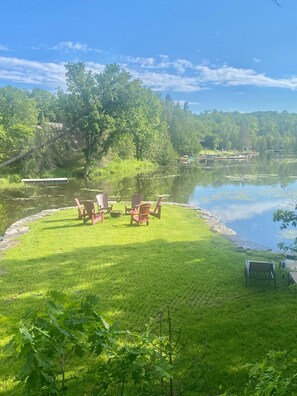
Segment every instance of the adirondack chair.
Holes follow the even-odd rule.
[[[134,210],[130,211],[131,216],[130,225],[132,225],[134,221],[135,222],[140,226],[140,224],[145,222],[148,226],[149,224],[149,216],[151,204],[147,203],[142,203],[144,204],[140,204],[139,207]]]
[[[127,205],[125,205],[125,214],[130,214],[131,211],[136,209],[140,205],[143,198],[142,194],[138,193],[137,193],[132,196],[131,205],[131,207],[130,207]]]
[[[266,280],[273,281],[274,287],[276,290],[276,279],[275,266],[274,262],[258,261],[246,260],[245,263],[245,284],[246,286],[251,285],[251,281],[254,280],[262,281]]]
[[[107,214],[108,213],[112,210],[113,206],[112,204],[109,204],[108,199],[108,195],[105,193],[101,193],[103,194],[97,194],[96,197],[97,202],[100,210],[104,210]]]
[[[101,210],[98,212],[96,212],[94,203],[90,201],[84,201],[84,223],[85,223],[89,220],[91,220],[93,225],[99,221],[103,222],[104,220],[104,212],[105,211]]]
[[[155,210],[150,210],[150,215],[151,215],[158,218],[159,220],[161,217],[161,205],[163,198],[164,197],[159,197],[159,198],[154,209]]]
[[[75,198],[76,205],[78,212],[78,218],[79,220],[83,218],[84,214],[84,206],[81,204],[80,203],[78,198]]]

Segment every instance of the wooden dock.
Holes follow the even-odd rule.
[[[62,178],[38,178],[34,179],[30,178],[20,180],[24,183],[36,183],[53,184],[64,184],[68,182],[68,178],[64,177]]]

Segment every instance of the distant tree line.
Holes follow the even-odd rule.
[[[198,130],[200,131],[205,147],[222,150],[250,150],[265,151],[269,150],[276,151],[289,151],[297,149],[297,114],[291,113],[284,111],[281,113],[268,111],[268,112],[241,113],[237,112],[224,113],[214,110],[210,112],[206,112],[196,117],[198,121]]]
[[[297,114],[285,112],[258,112],[247,114],[232,112],[208,111],[198,115],[191,112],[187,102],[183,104],[177,103],[168,95],[163,99],[144,86],[140,80],[132,79],[129,73],[121,69],[115,64],[107,65],[102,73],[96,73],[87,69],[83,63],[68,63],[66,67],[66,89],[51,93],[38,87],[30,91],[8,86],[0,89],[0,167],[6,164],[13,165],[18,172],[37,175],[48,169],[68,167],[79,162],[83,164],[85,177],[89,176],[93,164],[98,163],[109,156],[110,158],[148,160],[161,164],[167,164],[186,154],[195,157],[204,149],[223,150],[297,150]]]

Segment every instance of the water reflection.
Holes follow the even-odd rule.
[[[256,216],[262,215],[266,212],[271,212],[271,210],[275,211],[276,209],[281,207],[282,201],[275,202],[271,201],[266,202],[252,203],[253,204],[248,203],[242,204],[231,204],[228,206],[222,207],[214,206],[212,212],[224,222],[231,222],[237,220],[245,220],[254,218]]]
[[[235,230],[240,237],[274,249],[281,240],[291,238],[294,233],[286,232],[280,232],[278,224],[272,221],[273,212],[278,208],[292,208],[292,203],[297,198],[297,159],[292,157],[266,157],[256,158],[246,161],[223,161],[200,163],[187,166],[179,166],[164,167],[156,172],[131,178],[127,177],[120,180],[107,180],[87,183],[83,181],[70,181],[67,185],[47,186],[28,186],[24,189],[0,191],[0,234],[3,234],[6,228],[15,221],[21,218],[46,209],[61,207],[74,206],[74,197],[85,199],[95,199],[96,194],[103,191],[114,197],[120,202],[130,200],[133,192],[141,192],[146,200],[156,200],[156,194],[169,194],[168,200],[177,202],[194,204],[212,212],[226,225]]]
[[[210,211],[222,221],[226,226],[235,230],[241,239],[255,242],[278,251],[277,244],[281,242],[292,241],[292,236],[296,234],[291,230],[281,231],[278,223],[273,223],[273,212],[279,208],[293,210],[297,196],[296,169],[296,159],[279,157],[270,160],[264,159],[253,161],[240,165],[233,164],[219,170],[221,178],[220,183],[197,185],[189,201]]]

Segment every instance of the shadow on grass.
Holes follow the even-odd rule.
[[[57,223],[66,222],[64,221],[71,222],[69,221],[73,222],[73,219],[72,218],[64,219],[48,219],[48,218],[44,220],[44,223],[50,223],[48,224]],[[80,221],[82,220],[77,220]]]
[[[207,345],[207,359],[212,368],[208,374],[211,387],[207,391],[214,394],[222,384],[235,383],[241,364],[250,361],[271,349],[271,334],[274,335],[274,347],[284,348],[295,328],[295,301],[289,293],[278,273],[278,287],[276,291],[269,287],[244,288],[244,261],[246,255],[231,248],[227,242],[214,235],[186,240],[171,240],[163,238],[152,239],[158,228],[132,226],[128,223],[113,224],[114,219],[107,219],[105,228],[103,223],[89,228],[80,223],[65,225],[48,227],[48,220],[43,220],[44,225],[37,231],[53,230],[49,237],[55,236],[55,245],[47,252],[39,251],[36,244],[37,255],[22,254],[20,258],[3,258],[1,265],[5,270],[0,276],[1,287],[0,322],[3,326],[0,335],[6,336],[14,331],[18,321],[27,309],[40,305],[48,290],[57,290],[65,293],[82,295],[91,294],[99,295],[102,304],[97,309],[111,322],[118,321],[122,329],[143,330],[150,317],[157,317],[161,311],[165,311],[170,307],[175,329],[182,328],[182,341],[190,345],[182,359],[187,362],[194,358],[202,345]],[[83,234],[73,233],[65,245],[62,229],[82,227]],[[130,228],[129,242],[125,234],[111,233],[113,228]],[[0,374],[3,379],[11,374],[11,367]],[[153,226],[161,228],[165,225],[157,220]],[[136,240],[139,234],[146,240]],[[99,237],[103,231],[105,238]],[[282,334],[287,334],[285,341]],[[280,320],[285,314],[285,320]]]
[[[84,223],[79,223],[70,225],[66,225],[64,224],[60,226],[54,226],[48,227],[44,227],[43,230],[61,229],[74,228],[76,228],[87,225],[92,225],[91,221],[90,223],[82,224]]]

